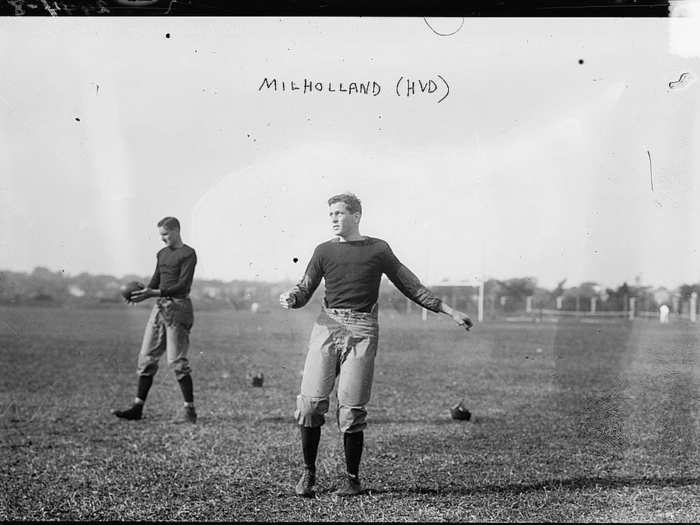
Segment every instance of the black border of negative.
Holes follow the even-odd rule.
[[[271,16],[330,16],[403,17],[647,17],[669,17],[670,0],[440,0],[248,0],[244,1],[232,0],[0,0],[0,16]]]

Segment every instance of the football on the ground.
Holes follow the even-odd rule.
[[[451,415],[452,419],[457,420],[462,420],[466,421],[470,420],[471,416],[471,412],[463,405],[463,402],[458,403],[458,404],[451,408]]]
[[[132,292],[145,288],[142,283],[136,281],[132,281],[125,284],[120,287],[120,292],[123,298],[129,300],[131,296]]]

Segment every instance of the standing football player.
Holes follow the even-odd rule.
[[[469,330],[473,321],[465,314],[453,309],[425,288],[414,274],[398,260],[387,243],[380,239],[360,235],[359,228],[362,212],[361,202],[355,195],[348,193],[334,196],[328,200],[331,225],[335,238],[317,246],[301,281],[289,292],[280,295],[282,308],[299,308],[307,304],[323,277],[325,281],[324,305],[312,330],[295,415],[300,431],[305,468],[295,488],[296,495],[312,497],[316,478],[316,460],[321,431],[329,405],[329,397],[338,377],[337,393],[338,407],[336,417],[338,426],[343,435],[347,474],[337,494],[344,496],[353,496],[362,493],[359,470],[366,425],[366,405],[369,401],[378,341],[378,314],[377,303],[382,273],[386,275],[403,294],[426,309],[448,315],[459,325]]]
[[[179,221],[173,217],[165,217],[157,223],[160,236],[166,246],[157,253],[156,269],[150,282],[146,288],[132,292],[127,302],[136,303],[152,298],[157,298],[147,323],[138,359],[137,371],[138,377],[137,393],[131,408],[112,411],[117,417],[130,420],[141,420],[144,405],[161,357],[166,352],[169,366],[173,369],[184,398],[184,412],[183,421],[195,423],[197,417],[194,404],[193,385],[188,358],[189,336],[194,320],[192,303],[189,296],[197,260],[195,250],[182,242]]]

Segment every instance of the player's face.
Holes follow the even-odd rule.
[[[329,212],[333,234],[341,237],[345,237],[357,231],[359,223],[360,213],[351,213],[347,208],[347,204],[340,202],[330,205]]]
[[[169,247],[175,246],[178,242],[180,238],[179,230],[175,229],[170,230],[163,227],[159,227],[159,233],[163,242]]]

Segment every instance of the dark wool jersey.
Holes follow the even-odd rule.
[[[188,297],[192,284],[197,257],[194,249],[184,244],[182,247],[174,249],[166,246],[157,253],[157,263],[155,271],[148,287],[152,289],[160,289],[162,297],[184,298]]]
[[[306,304],[320,283],[321,279],[325,277],[325,306],[331,308],[347,308],[359,311],[369,311],[377,301],[382,274],[386,275],[403,294],[422,306],[434,312],[440,312],[441,301],[422,285],[418,278],[396,258],[388,244],[381,239],[367,237],[358,241],[341,241],[337,238],[323,243],[317,246],[308,265],[304,276],[291,292],[294,301],[293,308],[300,308]]]

